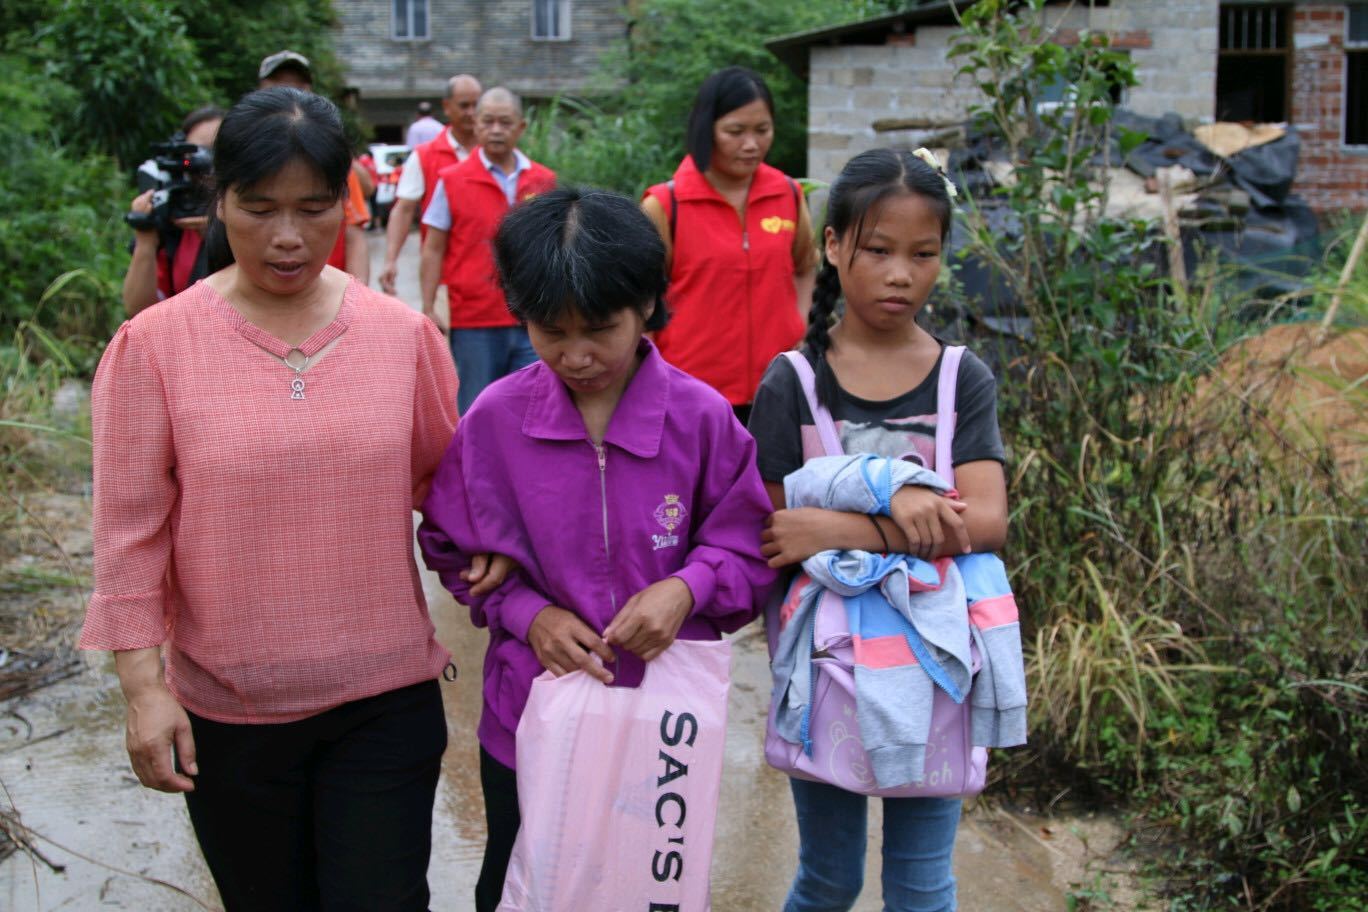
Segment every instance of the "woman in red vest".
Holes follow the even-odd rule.
[[[650,187],[641,205],[666,242],[670,274],[669,301],[674,317],[656,341],[664,358],[714,387],[728,399],[744,424],[762,373],[777,354],[794,346],[803,335],[810,306],[816,260],[809,215],[798,184],[763,161],[773,141],[774,112],[771,94],[759,75],[742,67],[729,67],[713,73],[702,83],[688,121],[687,153],[670,181]]]

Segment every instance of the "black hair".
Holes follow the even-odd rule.
[[[591,189],[563,188],[536,196],[514,208],[503,220],[494,241],[495,262],[510,312],[521,321],[553,326],[572,310],[591,324],[601,323],[623,309],[632,308],[644,317],[646,331],[662,330],[669,317],[663,297],[667,286],[664,243],[654,225],[634,202],[619,194]]]
[[[181,135],[187,135],[196,127],[203,123],[217,120],[221,121],[225,115],[225,111],[220,107],[213,105],[207,105],[196,109],[187,114],[182,123],[180,129]]]
[[[889,197],[905,193],[916,194],[930,202],[940,219],[942,246],[950,236],[953,209],[944,174],[906,150],[881,148],[864,152],[849,160],[830,188],[827,202],[825,226],[831,228],[838,241],[852,231],[861,239],[877,222],[878,210]],[[835,376],[826,362],[825,354],[831,343],[829,332],[841,292],[838,270],[826,257],[823,243],[822,263],[817,275],[804,343],[817,360],[816,389],[819,402],[830,403],[836,394]]]
[[[761,99],[774,117],[774,103],[771,93],[762,77],[750,69],[738,66],[731,66],[711,73],[701,84],[689,115],[686,136],[686,148],[699,171],[706,171],[710,165],[714,139],[714,124],[718,119],[739,108]]]
[[[277,174],[296,158],[313,167],[321,176],[330,194],[338,199],[345,191],[353,155],[337,108],[326,98],[290,87],[278,86],[248,93],[224,115],[213,147],[215,192],[206,239],[210,273],[234,262],[223,227],[215,215],[216,207],[230,189],[245,191]]]

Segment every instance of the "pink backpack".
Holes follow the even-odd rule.
[[[832,784],[853,793],[883,797],[971,797],[984,790],[988,750],[971,744],[970,699],[958,704],[939,687],[935,693],[925,759],[925,776],[922,782],[884,789],[877,788],[860,736],[855,703],[854,653],[843,597],[826,590],[821,597],[814,624],[814,651],[824,650],[829,656],[813,659],[809,731],[812,748],[810,756],[801,745],[786,741],[775,728],[777,697],[772,702],[765,736],[765,759],[773,767],[793,777]],[[958,369],[964,346],[948,346],[943,352],[938,380],[938,402],[934,465],[930,467],[953,486],[951,451],[955,426],[955,403]],[[805,440],[804,458],[844,453],[831,413],[817,401],[814,374],[806,358],[797,351],[784,352],[798,376],[814,420],[821,450],[813,453]],[[772,602],[765,616],[772,654],[782,625],[791,615],[810,577],[800,571],[782,601]],[[977,652],[973,652],[975,672],[979,668]]]

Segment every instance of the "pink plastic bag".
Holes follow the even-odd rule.
[[[517,730],[517,773],[521,824],[508,869],[499,912],[581,912],[592,909],[648,909],[666,912],[709,909],[709,878],[725,736],[731,646],[724,641],[678,641],[648,665],[642,685],[636,688],[607,687],[578,671],[557,679],[546,672],[535,681]]]

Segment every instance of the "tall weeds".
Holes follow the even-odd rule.
[[[1001,353],[1001,418],[1013,461],[1013,579],[1026,621],[1037,755],[1068,765],[1093,784],[1136,800],[1136,810],[1182,835],[1183,851],[1169,856],[1176,906],[1183,908],[1343,909],[1368,893],[1368,558],[1368,471],[1364,471],[1365,330],[1348,329],[1320,342],[1312,325],[1273,329],[1247,322],[1251,313],[1285,314],[1322,305],[1319,286],[1300,299],[1254,309],[1213,264],[1188,289],[1173,287],[1157,265],[1165,240],[1152,226],[1102,216],[1107,183],[1093,156],[1112,141],[1112,90],[1135,81],[1129,62],[1098,35],[1083,35],[1075,47],[1058,47],[1043,3],[982,0],[964,13],[962,36],[952,53],[986,96],[975,118],[1015,165],[1013,183],[967,204],[968,254],[987,264],[1012,292],[1032,332]],[[1064,105],[1043,110],[1034,103],[1041,87],[1062,82],[1072,87]],[[1010,238],[990,229],[986,211],[1009,206],[1020,229]]]

